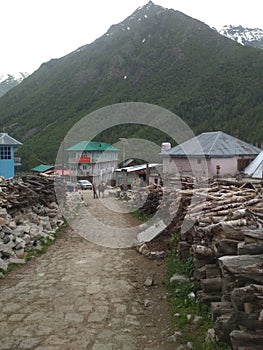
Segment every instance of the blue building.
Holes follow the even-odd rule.
[[[20,165],[20,159],[15,157],[14,156],[14,149],[23,144],[11,137],[6,133],[0,133],[0,176],[4,177],[5,178],[12,178],[15,174],[15,166]]]

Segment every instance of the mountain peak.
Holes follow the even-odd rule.
[[[237,42],[242,45],[247,45],[263,49],[263,29],[257,28],[252,28],[244,27],[241,25],[233,26],[235,25],[224,25],[223,28],[219,30],[219,33]]]
[[[11,89],[21,83],[29,74],[25,72],[16,72],[18,73],[6,74],[0,74],[0,97],[2,96]]]

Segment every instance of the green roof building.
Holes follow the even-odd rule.
[[[73,181],[80,178],[87,178],[94,182],[95,179],[102,180],[107,180],[114,171],[117,166],[118,162],[118,155],[119,149],[107,143],[102,142],[90,141],[82,141],[66,149],[68,162],[68,166],[70,171],[70,177]]]

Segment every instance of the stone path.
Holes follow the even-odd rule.
[[[165,266],[163,262],[151,261],[140,255],[133,249],[116,249],[106,248],[91,243],[78,235],[68,227],[49,248],[45,254],[35,257],[25,265],[17,269],[0,281],[0,349],[73,350],[83,349],[94,350],[129,350],[138,349],[150,350],[175,349],[175,344],[168,341],[170,335],[174,332],[167,300],[167,293],[164,285],[165,275]],[[150,287],[143,286],[147,276],[153,277],[155,284]],[[98,205],[91,201],[91,206]]]

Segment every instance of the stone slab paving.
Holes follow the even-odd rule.
[[[89,242],[78,235],[68,228],[58,237],[45,254],[35,257],[25,265],[18,268],[0,281],[0,349],[73,350],[83,349],[94,350],[175,349],[175,344],[168,341],[169,336],[174,332],[167,300],[167,293],[164,285],[165,275],[165,267],[163,262],[151,261],[138,254],[135,249],[114,249],[102,247]],[[144,281],[150,274],[156,283],[150,287],[144,287]]]

